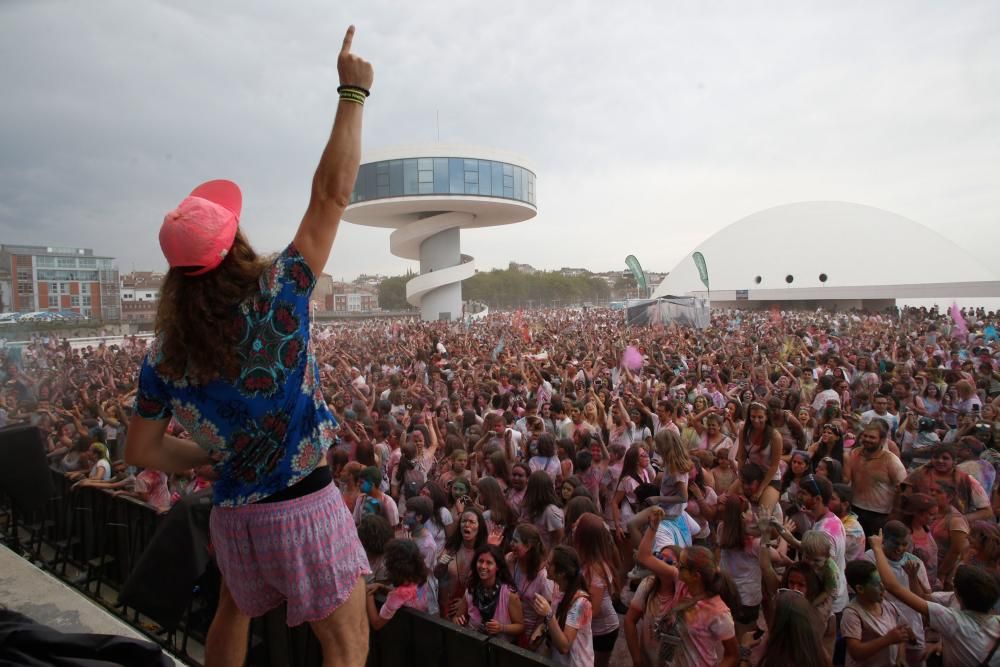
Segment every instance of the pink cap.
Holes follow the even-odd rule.
[[[241,191],[235,183],[227,180],[212,180],[199,185],[172,211],[165,216],[159,234],[159,240],[162,251],[171,267],[201,267],[186,274],[193,276],[203,274],[217,267],[225,257],[232,246],[237,231],[242,203]]]

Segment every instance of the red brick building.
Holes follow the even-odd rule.
[[[10,272],[10,304],[3,305],[12,312],[61,311],[72,311],[91,319],[106,321],[118,321],[121,317],[118,271],[113,258],[94,255],[93,249],[43,246],[0,245],[0,264]]]

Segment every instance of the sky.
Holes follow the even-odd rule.
[[[608,2],[313,0],[179,0],[174,2],[6,0],[0,3],[0,243],[83,246],[117,258],[120,271],[166,269],[156,238],[161,218],[198,183],[213,178],[232,178],[244,189],[243,229],[259,251],[276,252],[290,241],[308,201],[310,179],[329,133],[337,101],[336,56],[348,23],[358,26],[353,49],[375,67],[375,82],[365,110],[364,150],[427,142],[439,141],[492,147],[520,154],[537,174],[538,217],[519,225],[462,232],[463,252],[474,256],[480,269],[504,267],[512,260],[551,270],[570,265],[600,271],[624,269],[624,256],[635,253],[647,271],[667,272],[713,232],[760,209],[801,200],[845,200],[883,208],[926,224],[995,268],[1000,227],[1000,1],[810,2]],[[326,271],[338,279],[365,273],[400,274],[417,264],[391,255],[387,230],[342,224]],[[803,224],[803,247],[823,239]],[[907,239],[900,239],[894,261],[905,261]]]

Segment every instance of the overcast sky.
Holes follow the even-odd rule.
[[[0,242],[84,246],[118,258],[120,270],[166,268],[156,240],[161,217],[202,180],[230,177],[244,188],[243,228],[260,251],[277,251],[291,239],[307,203],[310,179],[332,121],[337,99],[336,55],[347,24],[356,23],[355,51],[375,66],[375,84],[365,112],[365,149],[435,140],[438,109],[441,142],[492,146],[524,155],[537,173],[538,217],[519,226],[463,232],[463,248],[483,270],[517,260],[545,269],[579,265],[597,270],[624,269],[624,256],[634,252],[648,271],[667,271],[713,231],[763,208],[802,200],[846,200],[884,208],[928,225],[995,267],[1000,237],[1000,2],[599,2],[473,2],[190,0],[176,2],[4,0],[0,5]],[[389,254],[389,231],[342,224],[327,271],[339,279],[364,272],[397,274],[417,265]],[[822,242],[824,231],[803,225],[802,244]],[[901,239],[897,261],[904,261],[907,239]]]

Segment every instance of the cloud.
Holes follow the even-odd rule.
[[[0,106],[0,237],[4,242],[81,245],[118,257],[122,269],[163,267],[155,232],[161,216],[201,180],[229,176],[245,191],[244,226],[255,245],[272,252],[289,241],[307,203],[309,183],[336,109],[336,55],[346,24],[357,23],[356,50],[376,66],[376,83],[366,111],[365,146],[370,149],[436,140],[492,146],[526,155],[538,173],[539,216],[523,226],[466,232],[462,244],[483,269],[516,260],[547,269],[570,265],[614,270],[633,251],[649,270],[667,270],[700,241],[731,222],[768,206],[811,199],[844,199],[892,210],[940,231],[986,262],[1000,239],[1000,195],[995,175],[1000,156],[1000,6],[993,2],[781,3],[531,3],[263,2],[8,2],[0,7],[0,73],[5,84],[5,104]],[[362,272],[399,273],[412,263],[389,255],[387,231],[342,224],[327,270],[347,279]]]

